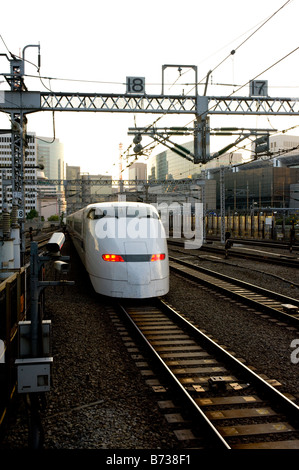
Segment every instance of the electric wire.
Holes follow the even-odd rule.
[[[231,97],[241,89],[248,85],[253,80],[255,80],[263,74],[280,63],[291,55],[299,50],[299,46],[294,49],[278,60],[274,63],[258,74],[252,79],[248,80],[245,84],[241,85],[240,85],[238,89],[233,91],[232,93],[227,96],[227,99]],[[214,109],[217,105],[217,102],[216,104],[207,109],[205,112],[198,116],[198,117],[202,117],[203,115],[208,113]],[[188,127],[192,122],[193,124],[194,120],[188,122],[185,126],[181,126],[184,127]]]
[[[247,81],[244,85],[240,85],[238,89],[233,91],[227,98],[231,97],[232,96],[247,85],[253,80],[255,80],[263,74],[280,63],[298,50],[299,50],[299,46],[294,49],[278,60],[274,63],[258,74],[252,79]],[[152,124],[147,127],[147,129],[151,128],[156,122],[164,117],[166,113],[161,116]],[[212,110],[218,105],[216,104],[211,107],[204,113],[198,116],[200,117],[204,114],[205,114]],[[182,127],[187,127],[192,123],[195,121],[193,120],[191,121],[190,121]]]
[[[261,22],[256,29],[223,59],[222,58],[221,62],[210,71],[213,72],[232,55],[252,37],[264,26],[277,14],[288,4],[294,0],[287,0],[284,4],[271,15]],[[109,84],[113,84],[125,85],[125,82],[103,81],[96,80],[78,79],[63,78],[53,77],[38,77],[51,80],[65,81],[74,82],[88,83]],[[180,77],[191,71],[191,67],[184,72],[180,72],[179,77],[171,84],[167,84],[170,88],[175,85]],[[149,85],[161,85],[161,83],[149,83]],[[24,75],[33,78],[39,78],[33,75]],[[205,77],[197,84],[199,85],[203,85],[201,82]],[[182,85],[190,85],[187,83],[183,83]],[[0,36],[2,40],[4,39]],[[223,85],[222,83],[218,85]],[[193,90],[191,89],[189,92]]]
[[[13,55],[8,48],[8,47],[5,41],[4,40],[2,35],[0,33],[0,37],[7,51],[10,55],[11,56],[13,57]]]
[[[52,140],[48,141],[45,140],[37,136],[37,140],[50,144],[54,143],[56,139],[55,120],[55,113],[53,110],[52,118],[53,132],[53,136]],[[42,84],[48,91],[52,92],[53,91],[45,86],[47,85],[44,84],[40,74],[40,67],[30,61],[26,59],[21,59],[37,68],[38,75],[40,80]],[[16,58],[20,59],[22,58],[18,56],[11,53],[5,41],[4,40],[2,35],[0,33],[0,37],[6,49],[12,58],[16,59]],[[7,112],[2,108],[0,108],[0,112]],[[8,101],[9,102],[10,101],[6,99],[6,101]],[[6,74],[2,74],[0,75],[4,75]],[[25,73],[24,76],[26,76]],[[21,106],[20,109],[21,111]]]
[[[220,62],[209,72],[209,74],[213,73],[220,66],[239,49],[250,39],[259,31],[284,8],[294,0],[287,0],[285,3],[264,21],[246,38],[234,49]],[[297,48],[291,52],[259,74],[252,80],[254,80],[264,73],[269,70],[283,60],[296,51],[299,48]],[[252,81],[250,80],[243,85],[238,87],[238,89],[233,91],[228,97],[232,96],[234,94]],[[202,78],[196,85],[202,84],[202,82],[206,77]],[[195,87],[194,85],[187,94],[189,94]],[[166,114],[165,112],[160,118],[164,117]],[[153,127],[154,123],[148,127],[148,128]],[[212,106],[207,112],[213,109]],[[190,122],[184,126],[187,127],[190,123]],[[201,117],[202,115],[198,116]]]
[[[272,19],[285,7],[291,2],[294,0],[287,0],[285,3],[264,21],[243,41],[235,48],[208,73],[212,73],[224,63],[227,59],[235,54],[237,50],[241,47],[250,39],[262,28]],[[198,84],[202,82],[205,78],[205,77],[203,77]],[[194,87],[187,93],[189,93],[196,87]]]

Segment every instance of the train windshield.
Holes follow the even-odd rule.
[[[135,218],[133,217],[140,218],[150,218],[159,219],[159,216],[155,209],[147,206],[108,206],[106,207],[99,207],[91,209],[88,214],[88,218],[94,219],[111,218]]]

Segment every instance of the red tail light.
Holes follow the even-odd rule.
[[[115,262],[124,262],[124,260],[121,255],[111,254],[103,254],[102,257],[104,261]]]
[[[165,254],[161,253],[162,254],[153,254],[151,258],[151,261],[160,261],[165,259]]]

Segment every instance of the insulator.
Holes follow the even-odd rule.
[[[134,145],[135,144],[139,144],[141,142],[142,138],[141,134],[136,134],[133,140]]]
[[[2,225],[3,235],[4,237],[8,237],[10,234],[10,215],[8,211],[6,210],[4,210],[2,214]]]
[[[11,218],[12,225],[14,226],[18,224],[18,206],[14,204],[12,207]]]
[[[135,149],[133,149],[136,154],[141,152],[143,148],[141,144],[137,144],[134,148]]]

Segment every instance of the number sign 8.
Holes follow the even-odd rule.
[[[126,80],[126,92],[128,93],[145,94],[145,78],[143,77],[127,77]]]

